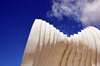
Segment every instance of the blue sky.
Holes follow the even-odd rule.
[[[58,8],[56,7],[59,7],[60,3],[56,6],[55,5],[56,2],[49,0],[0,0],[0,66],[20,66],[22,59],[24,51],[27,41],[30,31],[30,30],[35,19],[42,19],[48,22],[65,34],[67,34],[69,36],[73,34],[78,33],[78,31],[80,31],[87,26],[90,25],[90,24],[89,24],[85,26],[84,25],[84,24],[86,21],[79,19],[75,19],[74,15],[71,14],[73,13],[67,14],[66,15],[66,10],[65,10],[62,15],[62,12],[60,12],[56,11],[61,9]],[[82,12],[82,16],[83,18],[86,16],[83,16],[84,14],[83,10]],[[89,14],[91,13],[89,11],[84,12],[87,14],[89,12]],[[57,10],[53,9],[53,7],[57,8],[58,9]],[[97,29],[98,27],[100,30],[100,27],[97,25]],[[88,17],[93,18],[89,16],[91,15],[88,15],[87,15]],[[92,26],[96,26],[96,25],[93,25],[92,23]],[[64,6],[67,7],[67,5]],[[60,13],[60,17],[59,15]],[[67,11],[68,13],[68,10]]]

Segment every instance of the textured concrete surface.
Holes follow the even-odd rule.
[[[22,61],[21,66],[100,66],[100,32],[97,28],[90,26],[83,30],[80,31],[82,32],[78,32],[78,34],[71,35],[71,37],[66,37],[68,36],[64,34],[57,29],[52,25],[51,25],[45,21],[44,21],[40,19],[36,19],[34,22],[34,23],[31,29],[29,37],[27,43],[24,53]]]

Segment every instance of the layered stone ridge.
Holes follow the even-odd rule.
[[[71,35],[71,37],[67,37],[67,36],[68,35],[64,34],[57,29],[52,25],[51,25],[45,21],[44,21],[40,19],[35,19],[34,23],[31,29],[31,30],[27,43],[24,53],[22,61],[21,66],[100,66],[100,32],[97,28],[90,26],[83,30],[80,31],[82,32],[78,32],[78,34]]]

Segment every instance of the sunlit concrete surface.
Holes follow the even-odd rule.
[[[44,21],[40,19],[36,19],[34,22],[33,26],[32,26],[31,30],[27,43],[24,53],[22,61],[21,66],[100,66],[100,32],[97,28],[90,26],[85,29],[81,30],[81,32],[78,32],[78,34],[71,35],[71,37],[67,37],[67,35],[62,33],[63,32],[61,32],[52,25],[51,25],[45,21]]]

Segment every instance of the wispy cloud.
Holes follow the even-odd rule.
[[[58,18],[59,19],[63,19],[63,16],[72,17],[76,20],[79,21],[80,21],[85,25],[89,25],[93,24],[99,27],[100,25],[100,0],[54,0],[53,3],[52,7],[52,11],[50,11],[48,12],[49,16],[54,16]]]

